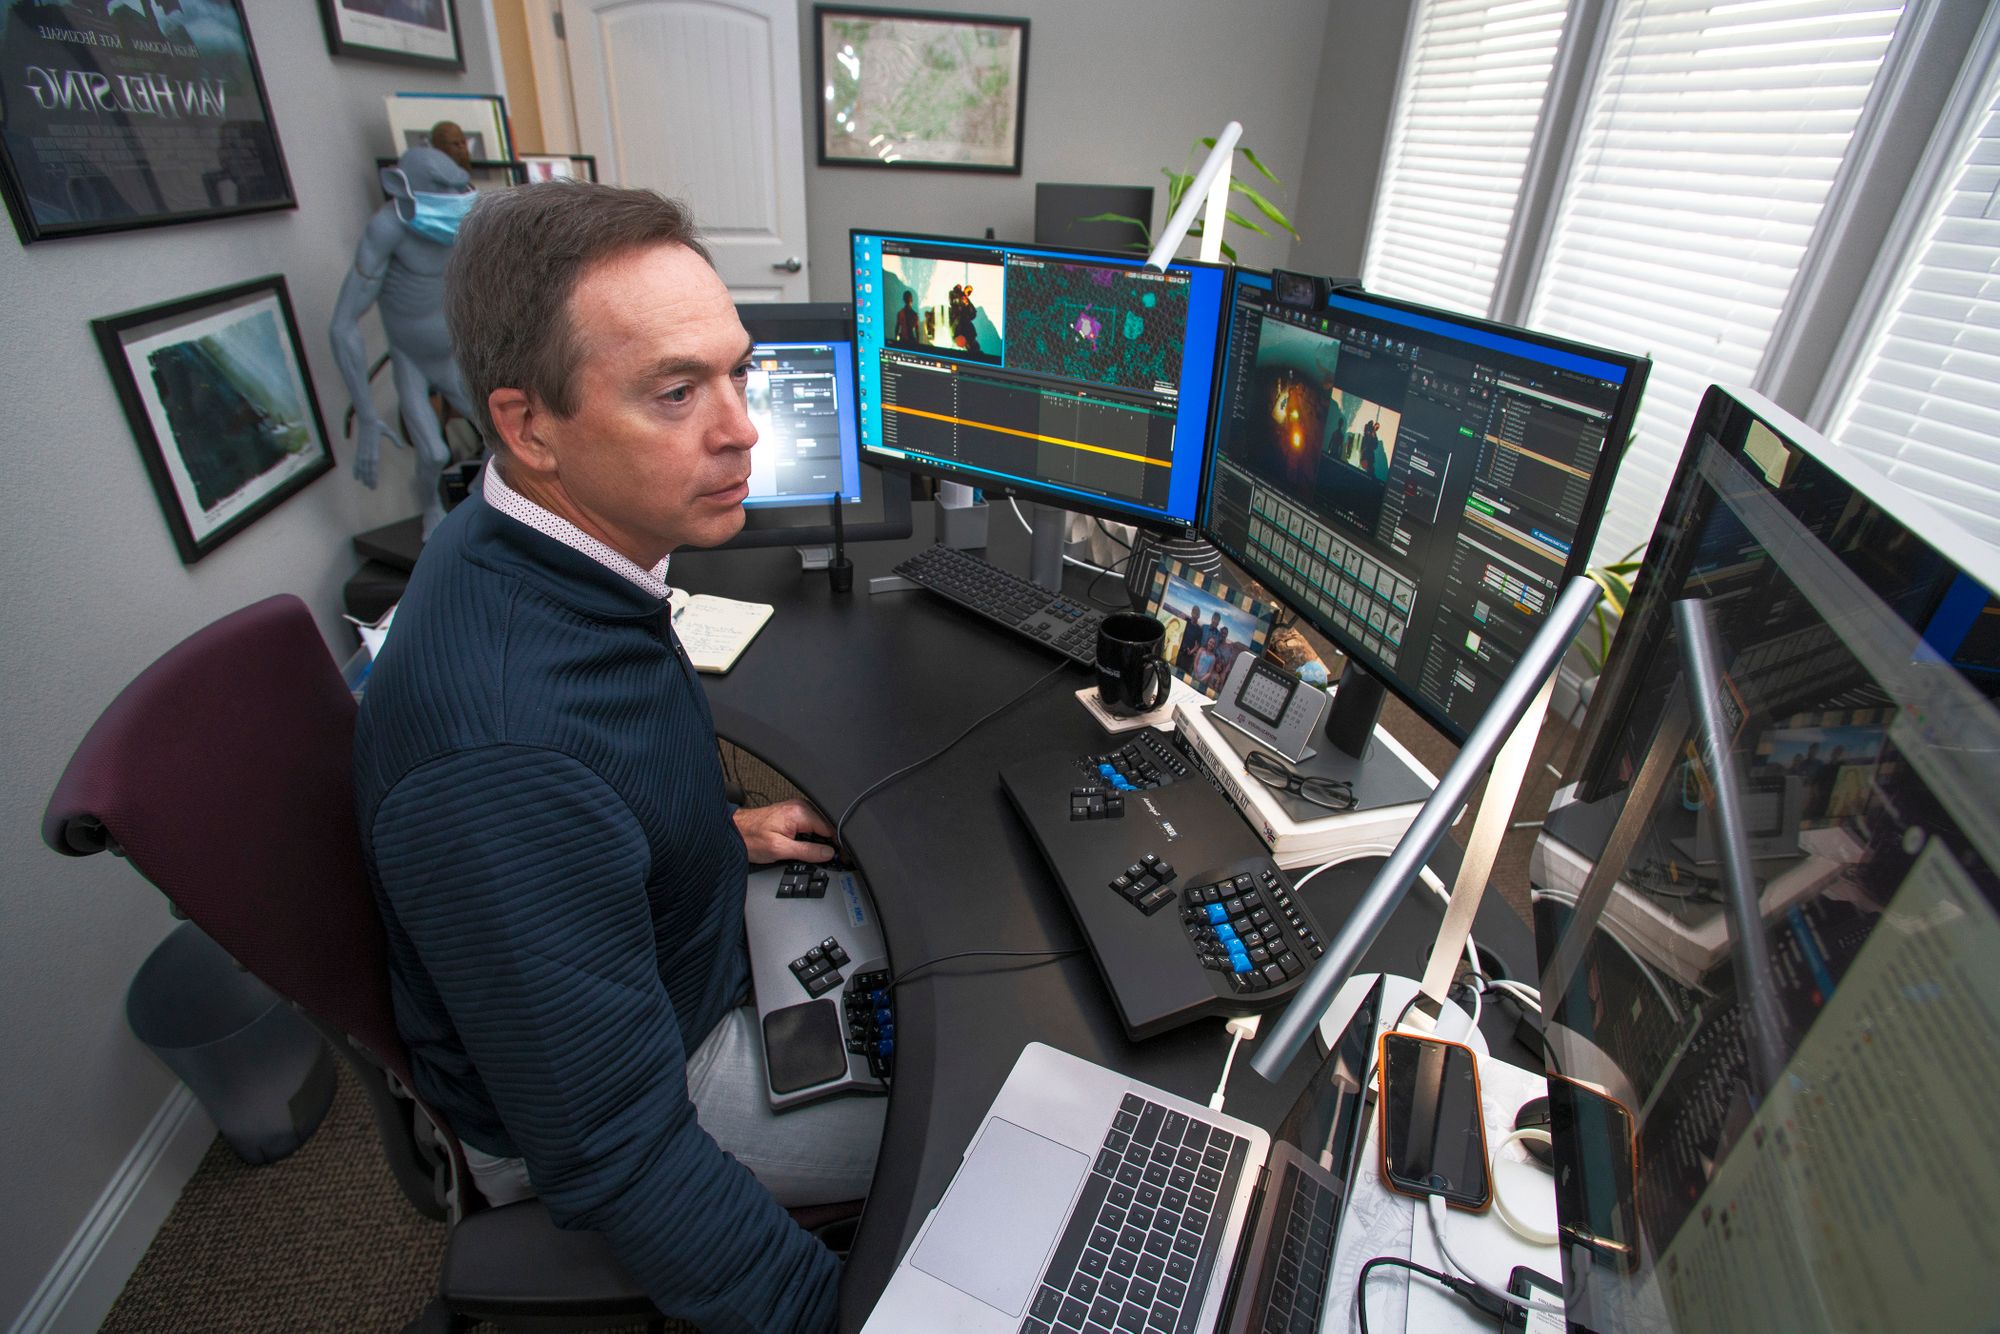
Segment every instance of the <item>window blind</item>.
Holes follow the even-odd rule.
[[[1892,478],[1929,499],[1975,534],[2000,546],[2000,69],[1989,73],[1982,113],[1973,118],[1928,208],[1929,216],[1871,333],[1853,381],[1831,416],[1830,437],[1874,456]]]
[[[1475,315],[1487,315],[1496,276],[1515,217],[1522,181],[1563,25],[1567,0],[1420,0],[1413,20],[1364,259],[1363,284],[1375,291]]]
[[[1595,562],[1614,559],[1648,539],[1701,394],[1711,382],[1749,384],[1755,375],[1900,16],[1901,5],[1835,0],[1630,0],[1614,12],[1573,160],[1560,193],[1526,322],[1529,326],[1653,358],[1655,363],[1640,416],[1595,551]]]

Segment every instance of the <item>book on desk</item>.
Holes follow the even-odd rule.
[[[744,601],[710,595],[695,595],[674,599],[673,628],[696,671],[712,674],[727,673],[774,613],[773,604]]]

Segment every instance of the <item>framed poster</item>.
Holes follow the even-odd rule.
[[[320,409],[307,371],[285,279],[274,275],[91,322],[182,560],[193,564],[334,466]]]
[[[320,0],[321,14],[330,54],[404,65],[465,70],[465,66],[456,11],[456,0]]]
[[[194,4],[12,2],[0,22],[0,190],[23,243],[296,207],[296,203],[240,0],[207,0]]]
[[[1029,25],[1028,20],[825,6],[814,7],[820,97],[815,98],[819,121],[818,161],[821,165],[974,171],[1020,175],[1022,170],[1022,127]]]
[[[504,99],[492,94],[446,94],[401,92],[389,94],[385,100],[393,145],[392,156],[399,156],[410,147],[429,146],[430,129],[444,120],[458,124],[466,137],[471,156],[475,161],[497,162],[512,161],[513,155]]]

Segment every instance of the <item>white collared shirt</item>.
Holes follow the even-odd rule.
[[[651,570],[644,568],[570,522],[516,492],[505,483],[496,459],[489,461],[482,471],[484,499],[500,512],[579,552],[635,584],[653,596],[662,599],[669,598],[667,578],[671,556],[666,556]]]

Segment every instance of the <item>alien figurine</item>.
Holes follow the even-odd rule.
[[[368,222],[338,297],[329,332],[335,359],[356,413],[355,477],[370,488],[376,487],[381,439],[394,436],[375,409],[368,381],[367,354],[359,321],[371,306],[379,305],[406,440],[416,452],[416,479],[422,505],[422,531],[427,537],[445,514],[438,483],[451,455],[428,395],[434,389],[459,413],[477,419],[452,353],[443,308],[444,271],[458,225],[476,198],[466,170],[437,148],[416,146],[380,174],[389,197]]]

